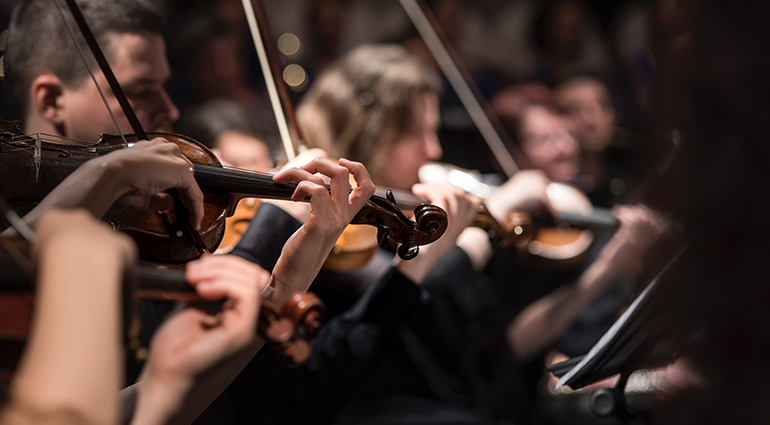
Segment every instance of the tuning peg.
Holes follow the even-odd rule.
[[[265,332],[265,336],[267,340],[273,343],[280,344],[290,340],[294,332],[294,326],[290,320],[286,318],[280,318],[280,319],[273,321],[267,328]]]
[[[404,241],[398,249],[398,254],[401,259],[406,260],[410,260],[414,258],[418,255],[419,251],[419,246],[407,238],[406,237]]]
[[[379,225],[377,229],[377,241],[380,247],[386,247],[389,243],[390,238],[389,234],[389,230],[388,226],[384,225]]]
[[[388,189],[386,192],[386,198],[391,204],[396,205],[396,201],[394,196],[392,190]]]

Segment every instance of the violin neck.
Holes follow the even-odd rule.
[[[614,228],[618,226],[618,222],[609,209],[594,207],[593,211],[589,214],[583,214],[567,212],[560,212],[561,217],[570,227],[591,229],[598,230]]]
[[[257,172],[223,168],[214,166],[195,164],[195,178],[200,186],[232,194],[237,198],[248,197],[256,197],[266,199],[289,200],[297,187],[297,183],[281,184],[273,182],[271,174]]]
[[[413,210],[421,204],[429,203],[428,201],[416,196],[410,192],[399,190],[391,190],[391,192],[395,201],[395,205],[402,210]],[[388,189],[378,188],[375,191],[375,195],[385,199],[387,199],[387,195]]]

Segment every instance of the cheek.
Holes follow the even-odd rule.
[[[67,132],[70,137],[80,138],[87,140],[98,140],[100,133],[113,134],[119,133],[114,124],[107,109],[101,101],[97,102],[85,102],[78,106],[77,112],[71,115],[68,124]],[[119,108],[113,110],[121,130],[125,133],[131,133],[133,132],[125,119],[120,119],[124,116]]]
[[[385,161],[382,167],[383,180],[386,184],[398,189],[410,190],[412,185],[418,182],[418,176],[420,167],[424,164],[420,157],[407,149],[393,149],[385,157]]]

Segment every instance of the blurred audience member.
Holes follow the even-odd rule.
[[[544,3],[540,13],[534,24],[534,43],[540,57],[538,69],[535,78],[547,85],[552,86],[559,80],[565,76],[576,71],[589,71],[603,73],[612,72],[613,65],[607,48],[585,4],[579,0],[551,0]]]
[[[264,142],[257,124],[246,113],[239,105],[230,100],[217,99],[189,109],[184,114],[178,125],[180,132],[197,140],[210,148],[225,165],[258,171],[267,171],[273,168],[274,163],[268,145]]]

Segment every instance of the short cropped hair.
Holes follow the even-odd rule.
[[[342,157],[364,163],[375,177],[385,165],[380,163],[381,157],[379,153],[395,144],[402,135],[407,132],[414,120],[413,99],[416,94],[427,93],[441,94],[441,82],[438,75],[399,45],[365,45],[355,49],[338,60],[323,73],[307,93],[297,112],[298,122],[308,146],[322,148],[333,157]]]
[[[77,87],[88,77],[88,72],[79,55],[76,47],[56,7],[48,0],[25,0],[15,8],[11,20],[4,62],[6,78],[4,82],[9,100],[17,118],[22,118],[29,108],[29,93],[33,80],[43,73],[54,73],[66,86]],[[163,28],[163,16],[149,0],[76,0],[85,18],[108,59],[111,52],[108,33],[133,33],[145,31],[160,34]],[[69,11],[62,2],[63,12],[92,66],[95,62]]]

